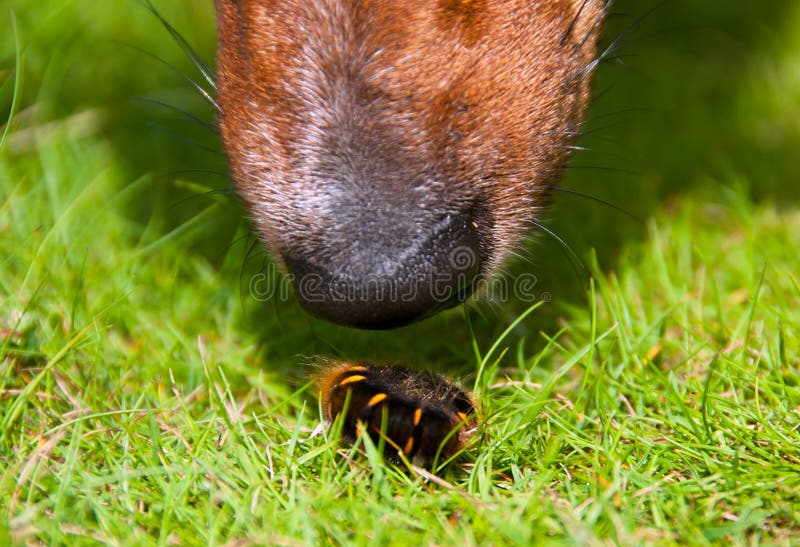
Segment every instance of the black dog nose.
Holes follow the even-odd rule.
[[[464,301],[471,293],[480,269],[479,233],[469,214],[447,216],[422,233],[401,225],[371,230],[363,226],[358,235],[347,229],[348,244],[342,249],[323,249],[317,254],[307,252],[295,255],[287,248],[283,254],[300,303],[310,314],[338,324],[365,329],[383,329],[402,326]]]

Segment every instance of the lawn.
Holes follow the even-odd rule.
[[[413,326],[388,332],[357,332],[311,319],[281,290],[279,273],[254,239],[230,187],[216,134],[193,119],[213,120],[211,110],[182,75],[200,76],[156,18],[134,0],[6,0],[0,12],[0,138],[0,544],[353,544],[500,545],[545,542],[573,544],[790,544],[800,532],[800,106],[800,10],[794,2],[776,0],[769,11],[739,0],[717,14],[711,5],[679,0],[651,11],[656,2],[618,1],[607,31],[614,57],[601,67],[586,133],[546,225],[568,242],[578,261],[543,233],[508,270],[509,280],[534,278],[535,302],[511,297],[469,304]],[[445,372],[475,392],[481,408],[480,428],[460,461],[429,474],[381,462],[374,447],[341,448],[335,429],[323,428],[313,382],[322,358],[400,363]],[[158,8],[211,65],[214,58],[213,2],[202,0],[157,0]],[[254,279],[275,293],[269,298],[253,297]]]

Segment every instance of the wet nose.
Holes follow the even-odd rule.
[[[480,270],[479,233],[469,213],[449,215],[420,232],[419,228],[410,229],[395,220],[379,229],[362,229],[359,234],[347,233],[348,243],[334,250],[321,248],[318,252],[293,253],[289,248],[282,255],[292,277],[297,297],[302,306],[313,315],[337,324],[366,329],[385,329],[405,325],[462,302],[471,294]],[[335,242],[341,239],[333,235],[326,240]],[[414,235],[410,237],[395,237],[402,233]]]

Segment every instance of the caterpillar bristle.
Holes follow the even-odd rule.
[[[402,455],[416,465],[426,467],[448,460],[463,448],[477,425],[476,407],[470,394],[441,374],[417,371],[398,366],[344,363],[327,367],[319,377],[318,385],[324,417],[331,422],[342,414],[342,438],[353,443],[364,428],[377,446],[383,438],[385,459],[398,463]]]

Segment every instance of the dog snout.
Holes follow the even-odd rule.
[[[335,223],[319,241],[336,245],[335,250],[324,244],[310,250],[306,244],[302,250],[285,248],[282,253],[299,301],[304,308],[315,316],[346,326],[370,329],[382,329],[402,326],[464,301],[472,291],[480,272],[481,261],[479,235],[476,223],[471,213],[450,214],[436,222],[427,224],[407,215],[387,215],[377,224],[373,215],[364,214],[358,222]],[[348,241],[354,244],[342,248],[341,241]]]
[[[326,0],[322,1],[217,0],[219,27],[218,94],[220,130],[237,190],[260,238],[292,276],[299,302],[315,315],[342,324],[365,328],[386,328],[406,324],[464,300],[473,290],[477,277],[491,279],[519,249],[547,206],[574,144],[589,97],[591,74],[598,63],[596,45],[608,3],[600,0],[379,1]]]

